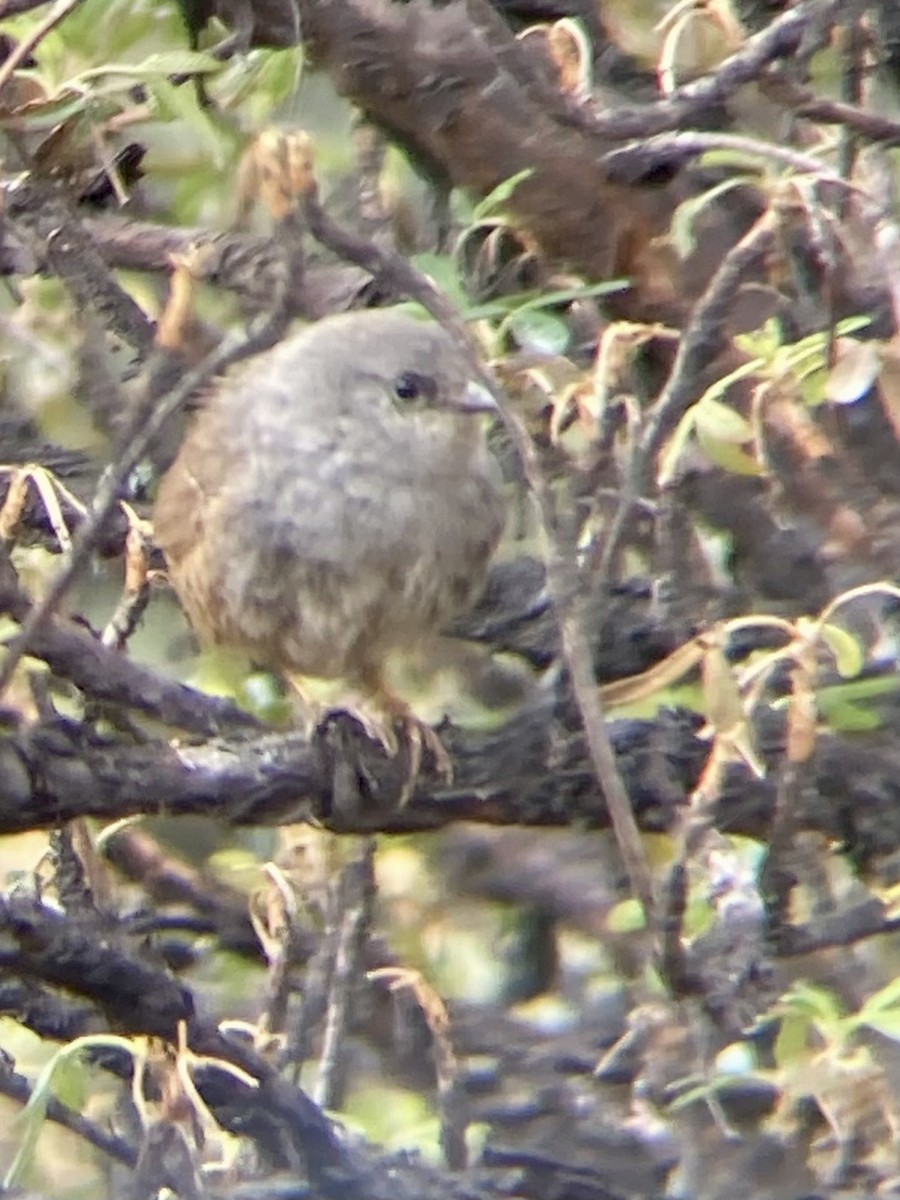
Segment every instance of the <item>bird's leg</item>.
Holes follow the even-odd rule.
[[[332,714],[347,713],[361,724],[368,738],[379,743],[388,757],[394,757],[400,748],[393,724],[393,719],[376,700],[367,687],[365,693],[348,693],[344,691],[332,700],[316,695],[309,678],[297,672],[286,672],[285,677],[290,685],[295,702],[295,711],[309,734]]]
[[[324,712],[324,706],[312,693],[308,685],[307,677],[295,672],[287,672],[283,675],[290,687],[290,697],[293,702],[291,707],[296,723],[304,729],[309,738],[322,720]]]

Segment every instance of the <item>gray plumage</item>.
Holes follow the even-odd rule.
[[[395,649],[415,646],[474,603],[503,527],[503,495],[476,411],[487,397],[473,398],[467,364],[447,334],[438,326],[387,310],[326,318],[260,355],[222,381],[194,419],[176,460],[161,482],[154,517],[157,540],[167,558],[171,580],[201,640],[241,648],[257,663],[292,673],[347,679],[378,691],[384,660]]]

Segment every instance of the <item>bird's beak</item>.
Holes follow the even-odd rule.
[[[487,387],[475,380],[470,380],[454,406],[460,411],[468,413],[490,413],[496,416],[499,410],[495,399]]]

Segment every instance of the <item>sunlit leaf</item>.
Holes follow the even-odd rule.
[[[740,446],[728,441],[712,438],[698,427],[697,432],[698,443],[709,460],[732,474],[755,476],[764,475],[764,468],[755,458]]]
[[[862,671],[865,660],[864,650],[858,639],[841,626],[826,624],[821,627],[821,635],[831,651],[839,674],[844,678],[854,678]]]
[[[825,391],[828,377],[828,373],[824,364],[805,374],[798,384],[801,399],[808,407],[815,407],[825,402],[826,398]]]
[[[835,1024],[845,1016],[843,1005],[839,998],[829,989],[799,980],[781,999],[778,1006],[783,1010],[804,1015],[827,1024]]]
[[[781,1019],[773,1050],[776,1065],[782,1069],[802,1059],[808,1052],[808,1035],[809,1023],[802,1015],[794,1013],[786,1013]]]
[[[871,1017],[876,1014],[882,1014],[891,1009],[896,1009],[900,1015],[900,976],[898,976],[867,999],[860,1009],[857,1015],[860,1019],[868,1022]]]
[[[876,1017],[866,1019],[862,1024],[893,1041],[900,1041],[900,1009],[892,1012],[882,1014]]]
[[[873,709],[843,700],[833,700],[825,701],[820,694],[818,701],[821,715],[832,729],[837,732],[854,733],[874,732],[884,726],[884,717]]]
[[[139,63],[108,63],[89,69],[72,79],[72,86],[108,75],[119,75],[134,79],[145,79],[156,76],[167,77],[177,75],[208,74],[220,71],[222,67],[221,62],[211,55],[196,51],[182,50],[153,53]]]
[[[643,908],[638,900],[629,899],[620,902],[612,907],[607,914],[606,925],[609,933],[631,933],[640,931],[646,928],[646,923]]]
[[[774,356],[781,344],[781,335],[778,323],[774,318],[769,318],[762,327],[756,330],[734,336],[734,343],[739,350],[751,357],[757,357],[769,362]]]
[[[717,441],[744,444],[752,440],[753,433],[751,425],[744,416],[729,406],[711,398],[704,398],[696,407],[696,425],[698,437],[703,436]]]

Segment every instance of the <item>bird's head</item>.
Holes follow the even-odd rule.
[[[474,378],[475,371],[450,335],[437,323],[420,320],[395,310],[369,310],[331,319],[322,328],[323,335],[334,341],[339,352],[331,360],[340,362],[343,376],[342,395],[366,395],[366,402],[385,413],[426,426],[446,421],[448,416],[461,417],[487,413],[497,415],[497,405],[488,388]]]

